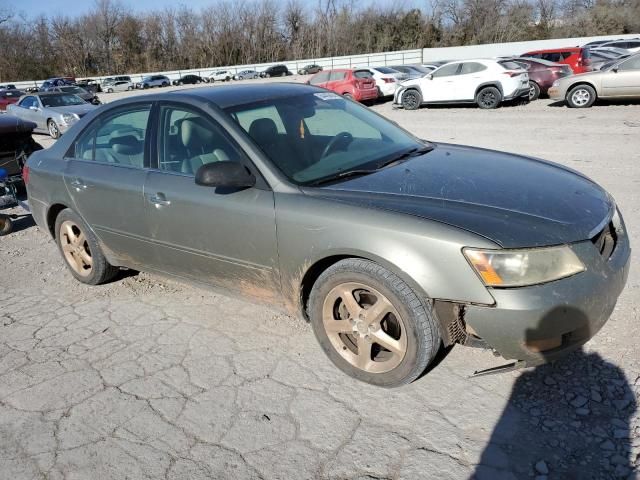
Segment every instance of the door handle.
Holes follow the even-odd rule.
[[[70,183],[70,185],[78,191],[87,189],[88,185],[84,183],[81,179],[77,178],[74,178]]]
[[[157,194],[149,196],[149,200],[150,202],[158,207],[161,206],[168,206],[172,203],[170,201],[166,199],[165,195],[159,192]]]

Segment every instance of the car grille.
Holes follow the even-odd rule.
[[[616,246],[617,241],[617,237],[615,228],[611,222],[609,222],[602,231],[592,238],[591,240],[598,250],[602,256],[606,258],[610,258],[614,251]]]

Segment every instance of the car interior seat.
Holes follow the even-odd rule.
[[[230,160],[228,154],[220,147],[224,146],[226,142],[215,129],[204,120],[198,117],[190,117],[182,120],[179,126],[181,140],[187,157],[183,160],[181,171],[184,173],[194,174],[203,164],[219,161],[226,161]]]

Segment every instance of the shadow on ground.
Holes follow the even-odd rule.
[[[637,407],[636,398],[621,369],[600,357],[597,353],[587,353],[581,349],[551,364],[543,365],[524,373],[517,379],[506,407],[492,434],[472,478],[479,480],[519,479],[523,478],[577,480],[621,478],[632,478],[639,459],[632,457],[631,432],[630,422]],[[543,323],[564,320],[549,316],[542,321],[538,331],[544,331]],[[529,330],[527,339],[535,337],[537,332]],[[587,321],[579,311],[577,322]]]

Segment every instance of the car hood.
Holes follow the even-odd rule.
[[[48,107],[45,109],[56,112],[60,114],[68,113],[72,113],[76,114],[80,117],[82,117],[93,110],[97,108],[97,106],[90,104],[84,105],[78,105],[58,107]]]
[[[412,215],[444,223],[478,234],[506,248],[535,247],[562,244],[585,240],[594,236],[614,213],[615,205],[608,193],[589,179],[567,168],[545,161],[496,151],[437,143],[433,151],[377,172],[324,187],[303,188],[304,193],[342,202]]]

